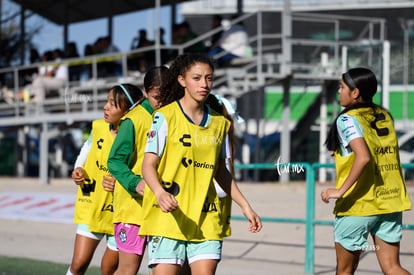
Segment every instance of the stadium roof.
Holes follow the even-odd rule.
[[[108,17],[114,16],[122,14],[156,7],[156,0],[58,0],[11,0],[23,8],[28,9],[41,16],[59,25],[64,25],[73,23]],[[190,0],[159,0],[161,6],[178,4]]]

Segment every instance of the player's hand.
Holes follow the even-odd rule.
[[[336,199],[341,198],[342,195],[337,189],[333,188],[329,188],[324,190],[321,192],[321,198],[323,202],[328,203],[330,199]]]
[[[103,189],[108,192],[112,192],[114,191],[115,183],[116,179],[110,174],[108,174],[103,177],[102,186],[103,184]]]
[[[158,203],[160,207],[163,212],[171,212],[177,209],[178,207],[178,203],[173,195],[165,191],[164,191],[159,195],[157,197]]]
[[[79,185],[83,183],[85,179],[84,180],[83,169],[82,167],[78,167],[73,170],[71,175],[72,177],[72,178],[77,185]]]
[[[263,226],[260,218],[253,210],[251,207],[249,207],[245,210],[243,210],[243,213],[248,220],[249,222],[249,226],[248,231],[252,233],[259,233]]]
[[[138,184],[136,187],[136,191],[139,195],[143,196],[144,195],[145,183],[146,185],[145,180],[142,179]]]

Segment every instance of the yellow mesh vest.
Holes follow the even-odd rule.
[[[139,225],[141,224],[142,208],[142,196],[136,194],[132,195],[117,181],[114,193],[114,223],[118,223],[120,222]],[[131,169],[136,175],[142,176],[142,165],[148,130],[150,129],[152,122],[152,116],[139,104],[124,117],[129,119],[133,122],[135,130],[135,145],[136,151],[132,153],[134,154],[133,160],[135,161]]]
[[[193,241],[216,240],[221,240],[223,236],[223,221],[218,197],[213,184],[213,177],[224,139],[231,123],[223,117],[215,113],[211,115],[209,123],[206,127],[195,125],[187,120],[177,103],[172,103],[158,110],[165,117],[168,128],[168,138],[157,170],[164,184],[164,188],[175,195],[179,206],[176,211],[169,213],[163,213],[157,204],[157,200],[151,190],[146,186],[143,206],[144,218],[140,233],[141,235],[163,236],[174,239]]]
[[[107,160],[114,138],[109,130],[109,124],[102,120],[94,120],[92,126],[92,141],[90,151],[83,169],[86,172],[85,181],[78,189],[75,207],[74,222],[78,224],[88,224],[91,231],[101,233],[113,234],[113,193],[104,191],[102,184],[103,176],[109,173],[107,166]]]
[[[372,108],[359,108],[346,112],[358,120],[363,130],[363,134],[371,155],[371,160],[356,183],[344,194],[342,198],[337,200],[334,210],[334,213],[339,216],[366,216],[398,212],[411,209],[411,204],[402,173],[399,156],[397,139],[392,120],[390,116],[385,110],[377,109],[375,114]],[[341,186],[349,173],[354,159],[353,153],[348,156],[342,157],[338,151],[335,154],[335,159],[337,174],[337,189]]]

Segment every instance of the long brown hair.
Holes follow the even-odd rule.
[[[235,143],[234,134],[234,121],[232,117],[228,112],[226,108],[215,95],[210,93],[205,103],[207,105],[213,110],[219,114],[224,116],[226,119],[230,121],[230,127],[228,133],[230,144],[230,151],[231,155],[230,160],[230,171],[234,176],[234,165],[233,161],[234,157],[234,147]]]
[[[183,97],[185,92],[183,88],[178,81],[179,75],[184,76],[187,71],[194,65],[197,63],[201,63],[209,65],[214,72],[214,65],[213,60],[204,54],[184,54],[176,57],[169,69],[170,73],[169,75],[169,79],[162,84],[160,88],[160,102],[161,106],[164,106],[179,99]]]

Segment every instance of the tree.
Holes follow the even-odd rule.
[[[41,30],[41,26],[30,26],[29,29],[22,28],[21,23],[21,12],[17,10],[13,10],[10,6],[8,9],[3,9],[3,1],[0,0],[0,53],[1,51],[0,60],[0,68],[5,68],[17,65],[24,65],[26,53],[33,47],[32,38]],[[3,86],[5,84],[7,77],[3,72],[0,76],[0,81]],[[23,12],[25,20],[34,14],[31,12]],[[26,32],[22,35],[22,31]]]

